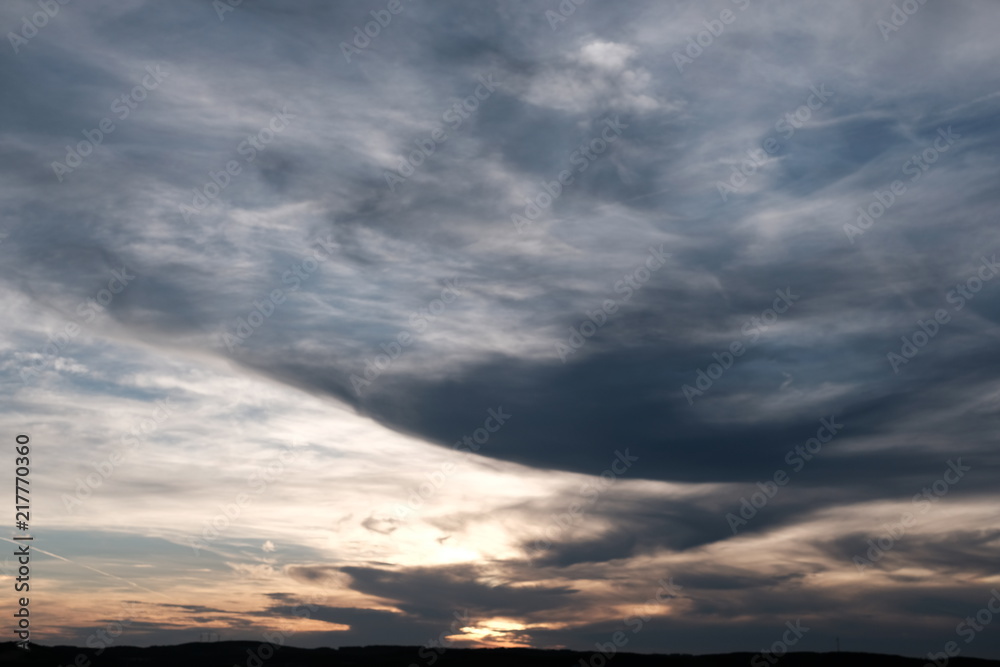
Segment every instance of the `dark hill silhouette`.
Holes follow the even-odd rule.
[[[140,648],[125,646],[108,648],[97,658],[94,650],[68,646],[33,646],[30,652],[19,650],[13,642],[0,643],[0,664],[48,667],[242,667],[407,667],[543,667],[576,667],[582,663],[600,665],[600,659],[590,663],[592,652],[523,649],[449,649],[443,654],[421,651],[420,647],[380,646],[306,649],[281,646],[269,659],[261,660],[254,654],[262,647],[261,643],[229,641]],[[926,659],[862,653],[803,653],[788,653],[775,664],[779,667],[924,667]],[[619,653],[606,662],[607,667],[747,667],[756,653],[737,653],[695,656],[678,654],[654,655]],[[1000,661],[958,657],[948,661],[948,667],[1000,667]],[[756,665],[771,665],[766,661],[758,659]]]

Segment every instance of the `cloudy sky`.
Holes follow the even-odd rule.
[[[695,1],[360,1],[4,2],[0,144],[0,432],[10,446],[21,432],[32,438],[33,640],[81,644],[114,621],[127,627],[117,643],[146,645],[214,638],[255,640],[277,630],[298,646],[386,644],[592,648],[624,630],[627,650],[671,652],[759,651],[783,640],[789,622],[806,628],[792,650],[846,649],[924,655],[955,641],[963,656],[1000,657],[1000,635],[983,623],[1000,580],[996,434],[1000,423],[997,151],[1000,146],[1000,4],[986,0]]]

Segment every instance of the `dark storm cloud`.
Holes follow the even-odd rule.
[[[300,604],[285,606],[272,606],[259,614],[281,618],[291,618],[302,617],[308,608],[309,618],[329,623],[350,625],[353,630],[342,637],[349,642],[359,637],[370,637],[372,632],[380,628],[394,638],[399,636],[408,638],[409,643],[423,642],[434,628],[432,624],[415,617],[409,617],[395,612],[358,608],[344,608],[319,605]]]
[[[565,587],[490,585],[477,581],[481,572],[478,568],[449,566],[390,570],[373,567],[339,567],[319,565],[292,567],[291,576],[312,582],[322,581],[339,572],[349,575],[349,588],[394,604],[400,612],[299,603],[289,594],[271,594],[271,599],[288,604],[270,606],[258,615],[295,617],[309,607],[310,618],[351,626],[350,630],[330,635],[336,645],[383,643],[390,636],[394,644],[422,644],[446,631],[454,632],[456,619],[461,622],[457,627],[497,615],[510,615],[514,617],[537,616],[572,603],[575,590]]]
[[[166,604],[161,603],[161,604],[156,605],[161,607],[181,609],[196,613],[226,613],[222,610],[213,608],[202,605],[188,605]]]
[[[835,541],[822,545],[834,556],[840,559],[853,561],[855,556],[864,560],[863,566],[892,573],[916,567],[926,567],[942,573],[973,573],[986,578],[993,572],[993,565],[1000,533],[995,529],[984,529],[978,532],[958,531],[928,535],[907,535],[896,530],[891,534],[888,528],[883,527],[866,534],[860,533],[839,536]],[[873,547],[869,540],[873,540],[875,560],[870,560],[869,552]],[[880,537],[889,549],[878,549]],[[907,575],[897,574],[903,582],[908,579]],[[884,538],[893,538],[891,542]]]
[[[340,570],[352,578],[351,587],[360,592],[393,601],[404,612],[431,619],[446,618],[454,612],[469,608],[474,614],[509,615],[531,614],[565,605],[577,591],[567,587],[488,585],[476,581],[478,574],[477,568],[469,566],[450,566],[446,568],[411,568],[400,572],[364,567],[345,567]]]
[[[662,232],[690,234],[700,246],[674,255],[683,264],[716,266],[722,289],[707,293],[669,287],[666,277],[652,285],[565,366],[546,360],[485,359],[468,363],[444,383],[398,374],[382,380],[363,401],[346,391],[349,360],[316,368],[313,379],[306,369],[259,354],[263,363],[253,365],[300,385],[329,391],[395,426],[445,443],[455,437],[454,414],[469,414],[498,401],[519,416],[499,437],[507,444],[486,453],[537,466],[598,472],[611,441],[627,443],[644,455],[642,475],[664,479],[727,481],[755,474],[747,464],[778,453],[807,432],[807,419],[783,416],[721,428],[677,399],[681,384],[693,384],[693,371],[708,366],[712,353],[725,346],[698,345],[694,328],[730,328],[734,320],[766,308],[770,291],[790,284],[805,295],[791,321],[835,306],[843,319],[878,307],[863,290],[881,271],[836,242],[808,260],[758,266],[740,260],[734,236],[708,241],[709,230],[734,222],[726,216],[712,216],[682,230],[682,224],[651,221]],[[447,247],[465,245],[455,218],[490,204],[489,188],[475,198],[456,196],[453,177],[462,168],[456,148],[466,138],[457,136],[425,170],[407,197],[405,210],[382,187],[354,210],[337,212],[336,235],[348,251],[353,236],[358,259],[365,249],[355,230],[374,228],[401,238],[423,237]],[[524,103],[502,90],[463,128],[481,156],[500,149],[504,167],[529,179],[551,178],[587,132],[569,129],[580,115]],[[884,155],[901,142],[898,107],[893,118],[851,120],[797,132],[781,162],[774,186],[796,197],[814,194]],[[807,336],[754,349],[712,389],[712,398],[724,398],[735,392],[772,391],[783,373],[811,365],[800,385],[820,383],[832,374],[852,376],[836,359],[868,350],[854,365],[853,376],[865,382],[893,339],[880,340],[882,334],[821,349]],[[424,12],[421,22],[445,33],[485,34],[450,41],[407,29],[405,13],[378,45],[447,43],[428,52],[429,62],[451,61],[456,50],[511,71],[500,76],[522,81],[533,73],[521,71],[512,53],[532,38],[519,34],[516,45],[489,46],[503,41],[494,12],[455,7],[439,9],[436,22]],[[169,284],[172,265],[155,267],[146,285],[115,306],[125,321],[140,325],[136,308],[141,302],[147,327],[173,331],[207,326],[221,266],[210,267],[193,285]],[[67,281],[79,279],[83,267],[59,261],[61,254],[80,262],[82,243],[109,267],[118,263],[118,243],[78,218],[72,226],[51,212],[16,239],[23,258],[51,266],[56,261]],[[600,160],[555,207],[559,211],[577,199],[622,200],[633,194],[612,163],[614,151]],[[240,30],[264,29],[254,21],[267,14],[287,30],[319,22],[348,20],[348,11],[281,12],[266,4],[241,8],[229,17]],[[88,109],[74,99],[55,105],[46,97],[46,114],[54,108],[67,136],[91,125],[104,110],[86,90],[60,85],[67,93],[92,102]],[[265,153],[254,168],[279,194],[296,180],[299,148]],[[559,284],[543,298],[504,305],[525,318],[557,320],[563,330],[581,320],[581,310],[553,314],[551,308],[569,288]],[[675,131],[660,118],[634,115],[627,143],[641,145],[652,141],[662,153],[677,153],[678,141],[664,142]],[[157,16],[130,11],[106,22],[100,30],[140,35],[153,19],[193,20],[178,10],[158,9]],[[552,276],[551,268],[521,261],[513,272],[501,264],[480,264],[473,269],[486,280],[513,282],[535,271],[537,281]],[[837,412],[856,436],[882,427],[882,418],[868,422],[849,412],[858,399],[844,396],[819,411]],[[87,79],[89,88],[128,89],[130,79],[104,71],[102,75],[62,68],[65,81]],[[688,158],[640,154],[628,171],[660,174]],[[873,385],[896,397],[921,381],[915,371],[894,387],[886,376]],[[291,316],[262,340],[293,339],[301,331]],[[661,196],[661,206],[687,208],[693,195],[678,193],[679,202]],[[786,240],[788,259],[802,256],[798,242]],[[405,400],[415,418],[400,418],[396,407]],[[964,133],[989,132],[988,126],[958,125]],[[463,73],[450,87],[457,95],[470,77]],[[501,223],[508,213],[499,205],[488,221]],[[995,309],[996,298],[986,295],[975,307]],[[858,110],[837,100],[836,113],[847,115]],[[226,39],[251,52],[231,31]],[[595,21],[582,10],[573,21]],[[15,71],[20,76],[32,67],[31,61]],[[209,49],[212,42],[197,41],[198,49]],[[267,33],[266,39],[280,41],[280,34]],[[930,360],[921,371],[936,372]],[[560,445],[573,442],[573,455]],[[560,272],[561,284],[574,274]],[[465,11],[473,21],[456,20]],[[351,330],[331,323],[343,335]]]

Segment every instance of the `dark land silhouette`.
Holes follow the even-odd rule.
[[[268,653],[259,642],[227,641],[141,648],[125,646],[108,648],[98,657],[95,650],[69,646],[33,646],[29,652],[18,649],[13,642],[0,644],[0,664],[60,667],[412,667],[581,667],[585,665],[615,667],[745,667],[749,665],[788,667],[922,667],[929,663],[927,659],[863,653],[788,653],[773,663],[755,653],[734,653],[696,656],[679,654],[653,655],[619,653],[603,661],[595,653],[564,650],[510,649],[448,649],[443,654],[413,646],[379,646],[305,649],[288,646],[278,648],[267,658]],[[1000,667],[1000,661],[958,657],[947,661],[947,667]]]

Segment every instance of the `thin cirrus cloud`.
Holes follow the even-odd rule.
[[[800,617],[813,629],[800,646],[825,651],[837,635],[858,649],[914,654],[940,650],[962,618],[982,607],[997,582],[988,565],[997,548],[993,447],[1000,403],[994,350],[999,281],[983,278],[1000,242],[994,223],[997,130],[996,6],[975,0],[925,5],[891,31],[892,3],[644,2],[580,5],[561,22],[546,17],[559,5],[538,1],[488,6],[411,2],[348,60],[341,45],[379,9],[305,1],[244,3],[220,16],[212,4],[132,2],[67,5],[0,66],[7,102],[0,109],[0,230],[4,431],[32,434],[39,544],[50,553],[53,586],[39,594],[42,642],[81,642],[132,603],[128,643],[194,641],[205,627],[225,638],[256,639],[271,628],[292,628],[303,646],[425,642],[445,631],[457,644],[589,647],[608,638],[638,606],[650,614],[629,649],[662,652],[748,650]],[[860,572],[854,561],[959,459],[972,469],[931,504],[881,558]],[[116,124],[78,167],[58,175],[52,166],[106,117]],[[727,518],[779,471],[790,481],[734,533]],[[821,419],[835,419],[844,428],[799,468],[789,459],[815,435]],[[122,119],[115,103],[158,67],[165,74]],[[468,455],[453,445],[484,430],[492,409],[512,416]],[[99,468],[151,419],[155,425],[105,478]],[[22,1],[3,8],[0,24],[14,31],[38,6]],[[914,356],[900,356],[942,309],[948,317]],[[667,576],[683,587],[664,603],[643,607]],[[687,50],[725,9],[732,17],[697,49]],[[1000,645],[984,633],[969,651],[998,657]],[[776,292],[796,295],[792,306],[769,320]],[[711,367],[738,343],[742,351],[720,375]],[[781,148],[761,161],[748,160],[771,137]],[[626,450],[636,461],[600,478]],[[112,295],[113,270],[135,276]],[[592,144],[610,124],[621,129],[615,140]],[[663,265],[636,273],[660,247]],[[303,602],[315,605],[311,620],[294,619]],[[868,227],[855,229],[860,208],[874,213]],[[241,493],[252,501],[228,516]]]

